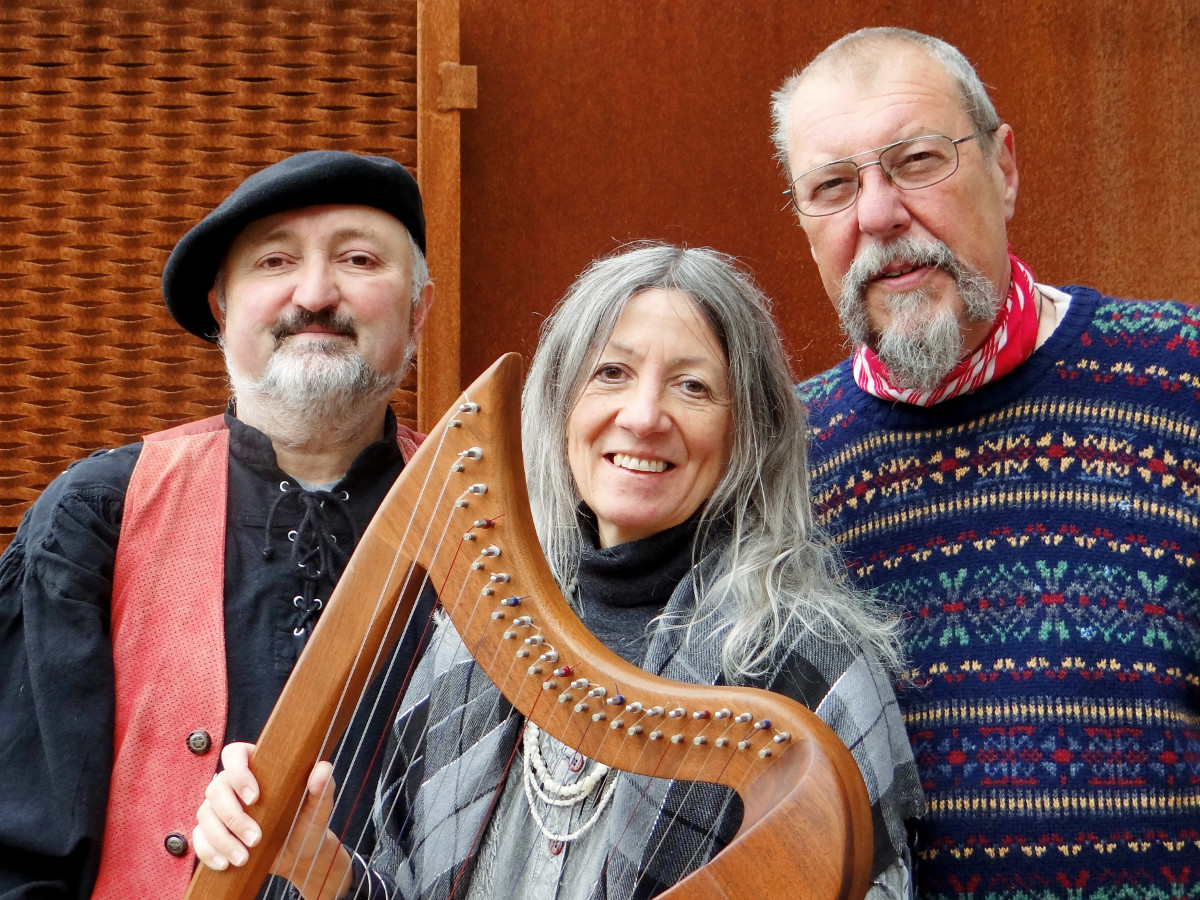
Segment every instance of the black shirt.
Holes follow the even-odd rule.
[[[10,547],[0,559],[0,900],[89,897],[98,865],[113,752],[113,676],[109,625],[113,567],[127,486],[142,445],[138,443],[95,454],[73,465],[50,485],[25,516]],[[226,742],[256,739],[349,555],[404,463],[395,441],[396,421],[388,410],[384,438],[363,449],[343,478],[327,492],[307,492],[277,466],[269,438],[227,414],[230,444],[225,573],[225,633],[229,694]],[[427,594],[418,616],[426,615],[433,599]],[[180,659],[179,678],[187,678],[187,659]],[[400,652],[416,652],[411,639]]]

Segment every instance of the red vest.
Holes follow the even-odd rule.
[[[111,620],[116,699],[114,756],[100,869],[91,900],[182,898],[189,883],[195,861],[189,845],[196,812],[217,766],[217,754],[223,745],[227,703],[223,609],[229,432],[221,415],[147,435],[127,490],[114,570]],[[407,462],[424,436],[398,425],[397,442]]]

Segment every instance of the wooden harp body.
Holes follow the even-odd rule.
[[[694,900],[746,900],[770,896],[810,900],[860,900],[868,889],[873,847],[870,803],[857,765],[837,736],[809,710],[783,696],[756,689],[684,684],[653,676],[623,661],[593,637],[566,604],[543,557],[529,513],[519,431],[522,361],[513,353],[501,358],[463,394],[463,403],[446,414],[398,479],[364,534],[262,734],[251,764],[262,790],[253,810],[265,837],[245,868],[218,872],[198,867],[186,900],[252,900],[284,840],[313,762],[330,751],[351,713],[342,697],[358,697],[377,652],[398,629],[389,623],[392,613],[402,626],[411,609],[413,590],[427,571],[455,625],[479,665],[518,710],[560,741],[611,767],[645,775],[722,784],[734,789],[744,802],[744,818],[737,836],[721,853],[661,896]],[[627,704],[641,703],[640,714],[608,702],[618,684]],[[574,686],[582,681],[608,689],[603,699]]]

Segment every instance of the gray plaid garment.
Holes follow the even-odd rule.
[[[404,699],[392,732],[387,771],[378,789],[374,812],[378,841],[369,867],[389,883],[388,896],[409,900],[445,900],[464,891],[479,843],[504,783],[506,769],[517,750],[524,721],[478,668],[447,619],[442,618]],[[861,768],[871,801],[875,826],[874,897],[904,896],[909,865],[907,821],[923,813],[924,804],[911,751],[890,684],[869,661],[810,636],[799,636],[773,676],[754,686],[768,687],[809,706],[840,736]],[[622,774],[614,796],[608,839],[614,850],[595,896],[636,900],[657,895],[712,857],[732,839],[740,822],[741,805],[727,788]],[[674,680],[711,685],[720,682],[719,630],[702,643],[685,643],[684,629],[657,627],[642,668]],[[693,604],[691,574],[676,588],[663,615],[666,621],[686,621]],[[379,896],[364,885],[356,897]],[[821,853],[821,848],[797,848],[797,852]]]

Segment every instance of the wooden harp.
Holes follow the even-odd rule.
[[[731,900],[778,896],[810,900],[860,900],[869,886],[873,847],[870,803],[857,764],[837,736],[807,708],[780,695],[757,689],[685,684],[653,676],[623,661],[592,636],[566,604],[541,552],[529,512],[519,430],[522,363],[518,355],[504,355],[464,393],[462,403],[448,412],[405,468],[365,532],[262,733],[251,763],[262,792],[253,810],[265,836],[246,867],[218,872],[198,866],[186,900],[252,900],[282,845],[312,764],[332,746],[326,734],[340,735],[352,710],[339,708],[339,698],[361,693],[375,649],[386,641],[393,607],[403,624],[412,608],[411,587],[427,572],[455,626],[479,664],[514,707],[560,741],[609,766],[644,775],[723,784],[737,791],[745,807],[740,831],[724,850],[660,897]],[[626,700],[662,714],[639,718],[640,730],[619,722],[634,718],[600,699],[583,711],[572,682],[581,679],[597,685],[618,685]],[[692,717],[700,709],[730,711],[729,716]],[[569,660],[572,672],[554,675]],[[519,595],[519,608],[503,602]]]

